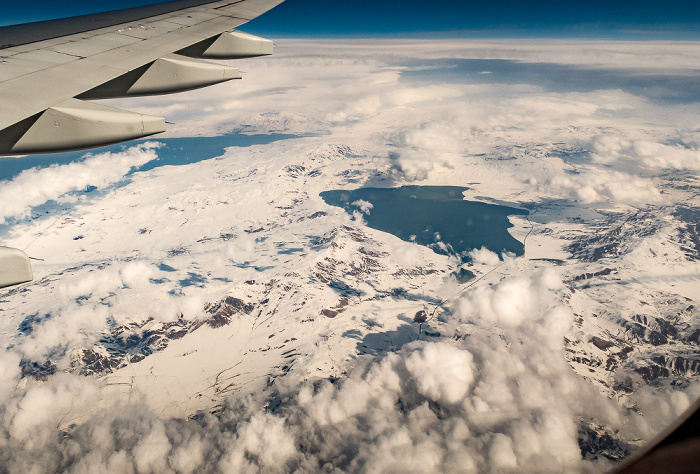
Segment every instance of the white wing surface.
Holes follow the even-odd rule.
[[[232,30],[278,5],[284,0],[181,0],[171,2],[91,15],[10,26],[0,28],[0,156],[78,150],[148,136],[165,130],[165,119],[90,103],[89,99],[172,93],[241,78],[236,68],[207,61],[207,59],[234,59],[272,54],[272,41]]]

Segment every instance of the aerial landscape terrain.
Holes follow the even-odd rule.
[[[33,260],[34,282],[0,290],[0,465],[10,472],[315,472],[593,472],[606,471],[639,449],[700,397],[700,84],[697,42],[541,39],[282,38],[271,57],[235,61],[245,79],[173,96],[108,100],[101,103],[166,116],[171,123],[165,135],[91,151],[0,160],[0,243],[24,250]]]

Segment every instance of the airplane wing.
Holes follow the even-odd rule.
[[[97,14],[2,27],[0,31],[0,156],[79,150],[148,136],[165,130],[165,119],[95,104],[87,100],[94,99],[170,93],[198,88],[241,77],[236,68],[207,61],[207,59],[235,59],[272,54],[272,42],[233,29],[266,12],[284,0],[180,0],[164,3]]]
[[[279,4],[284,0],[180,0],[170,2],[104,13],[4,27],[0,28],[0,156],[79,150],[143,137],[165,131],[165,119],[89,102],[94,99],[172,93],[241,78],[237,68],[206,61],[210,59],[238,59],[272,54],[273,42],[234,29]],[[34,279],[27,254],[17,249],[0,246],[0,289]]]

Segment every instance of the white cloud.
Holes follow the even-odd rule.
[[[256,242],[255,241],[255,237],[245,233],[242,234],[233,239],[226,245],[225,250],[226,256],[230,259],[237,262],[244,262],[249,260],[254,251]]]
[[[133,449],[134,462],[137,472],[165,472],[168,468],[168,456],[172,447],[166,434],[164,424],[158,420],[153,420],[152,426],[150,431],[142,437]]]
[[[540,182],[533,178],[529,182],[536,185],[537,189],[553,195],[558,198],[568,198],[586,204],[590,203],[609,202],[617,204],[643,205],[648,204],[665,204],[667,200],[657,188],[653,179],[633,175],[628,173],[603,169],[586,169],[576,174],[560,174],[552,176]]]
[[[107,297],[111,292],[115,291],[123,286],[124,282],[117,269],[111,267],[106,269],[102,269],[95,271],[73,278],[70,277],[61,282],[58,288],[60,295],[67,299],[88,298],[94,295],[98,298]]]
[[[117,153],[106,152],[96,155],[87,154],[85,160],[64,165],[55,165],[41,169],[34,168],[26,170],[10,181],[0,183],[0,215],[5,223],[11,217],[17,218],[27,216],[31,207],[39,205],[51,200],[57,200],[74,191],[82,190],[90,186],[103,188],[120,180],[131,169],[157,158],[156,150],[161,144],[148,142]]]
[[[312,48],[316,54],[338,58],[346,57],[350,53],[356,57],[361,57],[368,61],[374,58],[386,59],[387,51],[391,51],[391,59],[398,60],[415,57],[441,59],[450,58],[487,59],[514,60],[527,62],[584,65],[592,67],[607,67],[631,69],[648,68],[660,68],[683,75],[687,69],[693,69],[700,59],[699,54],[693,42],[681,42],[671,43],[660,41],[630,42],[580,41],[554,41],[538,39],[512,41],[503,39],[445,40],[426,40],[418,42],[413,39],[386,40],[381,42],[364,40],[345,40],[324,40],[324,44],[299,40],[288,40],[287,45],[295,55],[303,55],[307,48]]]
[[[350,203],[354,206],[359,207],[360,211],[367,215],[369,215],[374,206],[373,205],[373,204],[367,201],[361,199]]]
[[[623,429],[623,435],[631,438],[638,437],[644,439],[650,439],[657,433],[667,428],[670,420],[675,420],[696,401],[700,398],[700,384],[696,383],[691,385],[684,391],[671,391],[661,394],[655,393],[648,387],[642,388],[636,396],[636,405],[639,409],[638,413],[631,414]]]
[[[474,249],[469,252],[468,255],[472,262],[477,264],[490,265],[496,265],[501,263],[499,256],[485,247],[481,247],[480,249]]]
[[[493,438],[490,444],[488,454],[489,464],[497,470],[508,469],[515,469],[518,464],[518,460],[513,450],[512,441],[509,437],[501,433],[496,433]]]
[[[448,99],[456,99],[464,94],[464,90],[456,86],[434,85],[424,87],[407,87],[394,90],[387,93],[386,98],[390,104],[399,106],[423,102],[442,101]]]
[[[21,358],[17,353],[7,350],[3,350],[0,354],[0,403],[3,403],[9,395],[11,395],[20,376],[20,369],[19,365]]]
[[[26,391],[21,398],[14,398],[5,405],[5,418],[8,436],[31,449],[41,449],[41,446],[51,442],[51,438],[54,434],[59,421],[73,409],[82,409],[88,406],[95,406],[95,402],[99,397],[98,387],[88,379],[60,374],[51,378],[50,383],[42,384],[32,384]]]
[[[594,138],[591,147],[593,151],[591,157],[596,162],[608,164],[619,162],[623,165],[652,169],[700,170],[700,150],[696,147],[664,144],[647,140],[625,138],[619,135],[603,135]]]
[[[91,345],[98,339],[105,327],[109,314],[108,307],[92,304],[79,305],[67,306],[54,311],[40,324],[36,325],[29,336],[22,343],[19,348],[24,357],[30,360],[44,360],[52,358],[61,361],[63,365],[67,364],[63,354],[67,349],[80,348]]]
[[[578,417],[591,418],[614,429],[621,429],[623,412],[573,373],[563,356],[561,342],[567,326],[553,323],[558,317],[558,283],[555,273],[547,271],[505,280],[490,294],[492,308],[500,298],[511,298],[509,306],[498,311],[509,314],[502,338],[492,334],[488,324],[504,322],[466,312],[462,303],[451,325],[470,334],[458,343],[418,341],[376,359],[360,359],[343,380],[298,383],[279,378],[267,411],[259,409],[263,401],[257,395],[223,406],[217,417],[207,414],[192,420],[163,419],[135,405],[126,410],[98,410],[96,382],[72,375],[52,376],[47,383],[17,391],[5,406],[5,448],[0,451],[0,459],[8,468],[33,467],[47,470],[73,467],[79,471],[94,472],[109,468],[142,472],[176,470],[187,472],[206,470],[264,471],[317,470],[321,465],[348,471],[382,471],[407,468],[419,472],[470,470],[478,472],[495,468],[529,470],[591,470],[608,466],[583,460],[578,443]],[[636,415],[624,428],[624,439],[649,438],[656,432],[661,421],[677,415],[697,393],[699,386],[691,386],[686,393],[672,391],[659,397],[646,390],[636,402],[642,410],[648,410],[648,421]],[[56,436],[56,424],[66,413],[79,408],[96,411],[66,437]],[[483,293],[474,289],[460,298],[473,304],[483,299]],[[467,318],[485,323],[477,326],[460,323]]]
[[[323,234],[345,220],[328,215],[311,222],[313,194],[345,182],[342,171],[359,171],[356,183],[385,175],[391,165],[395,180],[471,186],[471,192],[511,201],[534,201],[543,196],[574,199],[580,203],[664,204],[654,177],[639,177],[629,170],[631,161],[652,170],[670,166],[697,170],[697,148],[663,144],[664,114],[626,91],[554,92],[530,84],[429,85],[400,81],[399,58],[483,57],[615,66],[614,56],[626,67],[660,49],[658,45],[595,45],[583,52],[578,44],[479,42],[393,42],[355,45],[311,43],[318,54],[310,55],[300,42],[291,54],[256,60],[247,79],[230,88],[214,88],[179,96],[175,105],[169,98],[139,99],[156,114],[162,104],[178,123],[170,133],[184,135],[242,129],[250,133],[327,133],[332,135],[288,141],[285,146],[227,151],[223,159],[137,177],[134,186],[86,210],[86,225],[102,237],[80,255],[73,248],[57,253],[74,236],[65,230],[43,248],[53,259],[42,267],[51,285],[32,291],[37,303],[17,303],[24,296],[8,295],[16,306],[49,315],[0,357],[0,400],[4,402],[0,438],[0,464],[16,472],[69,470],[80,472],[150,472],[339,470],[348,471],[487,471],[493,469],[576,471],[592,468],[578,447],[579,419],[592,419],[628,440],[649,438],[699,394],[695,385],[682,392],[643,391],[629,399],[643,410],[640,416],[628,414],[577,376],[566,361],[562,342],[574,319],[556,271],[530,272],[474,288],[453,301],[440,322],[444,338],[417,341],[380,356],[354,358],[354,342],[346,357],[347,374],[337,380],[314,379],[315,374],[326,375],[310,360],[327,356],[319,348],[297,360],[294,370],[259,392],[228,399],[216,416],[202,412],[192,419],[172,419],[147,410],[135,390],[130,407],[106,408],[97,380],[59,373],[40,384],[20,375],[19,359],[57,359],[66,370],[71,350],[94,346],[110,325],[201,318],[204,305],[235,289],[255,300],[261,281],[270,282],[264,297],[273,301],[276,281],[306,279],[305,255],[281,254],[275,246]],[[0,216],[26,216],[29,208],[92,184],[103,187],[120,180],[130,168],[155,158],[154,144],[111,155],[96,155],[80,163],[26,172],[0,188]],[[435,270],[437,280],[445,269],[428,249],[393,239],[382,243],[391,256],[377,261]],[[368,294],[363,311],[373,318],[393,318],[405,309],[403,301],[387,303]],[[578,167],[576,175],[556,153],[582,144],[596,153],[593,163]],[[334,344],[338,325],[310,320],[297,334]],[[411,292],[452,297],[463,289],[449,278],[441,290],[412,286]],[[685,45],[661,60],[675,67],[698,55]],[[324,174],[291,178],[282,171],[287,164],[303,164]],[[470,252],[473,263],[499,265],[498,255],[484,248]],[[319,305],[315,282],[299,292],[306,308]],[[328,250],[337,262],[348,257],[348,246],[339,239]],[[334,152],[328,142],[351,144],[361,158]],[[599,132],[614,120],[623,139]],[[256,320],[265,331],[286,309],[282,305],[274,318]],[[79,424],[60,436],[56,428],[71,418]],[[357,224],[372,206],[358,201]],[[626,131],[642,128],[647,139],[629,138]],[[193,274],[204,287],[179,285]],[[167,258],[173,272],[160,271],[156,263]],[[262,370],[247,359],[241,359],[245,370]],[[299,328],[285,322],[285,338]],[[530,190],[521,185],[526,176],[534,176]],[[349,309],[332,322],[355,317]],[[61,269],[75,264],[76,268],[59,276]],[[76,266],[93,262],[92,271]],[[518,267],[506,258],[507,270]]]
[[[435,401],[449,404],[456,403],[464,398],[473,380],[473,358],[469,352],[459,350],[445,343],[441,343],[426,346],[422,351],[415,351],[406,360],[406,369],[416,381],[418,392],[425,397]]]
[[[550,290],[562,287],[556,272],[550,270],[530,276],[526,275],[505,280],[494,286],[479,286],[469,293],[457,303],[457,315],[463,321],[476,320],[483,324],[494,324],[501,327],[508,328],[518,327],[525,323],[539,322],[544,318],[552,318],[556,320],[568,316],[552,310],[560,307],[548,308],[551,304]],[[557,329],[564,330],[560,333],[562,337],[567,328],[557,323]]]
[[[408,150],[403,152],[395,159],[395,170],[399,176],[409,182],[426,180],[429,176],[430,172],[434,170],[436,163],[431,156],[418,151]]]
[[[413,267],[425,265],[426,261],[423,254],[427,250],[415,243],[395,242],[388,249],[393,261],[404,267]]]
[[[128,263],[122,267],[119,273],[122,280],[125,285],[132,288],[141,288],[149,285],[149,278],[152,278],[156,272],[154,267],[143,261],[135,261]]]
[[[285,426],[284,419],[261,413],[256,413],[250,419],[239,424],[237,428],[237,434],[234,442],[225,454],[218,467],[222,472],[243,472],[255,470],[260,470],[272,472],[280,472],[285,471],[285,466],[289,460],[298,456],[294,437]]]

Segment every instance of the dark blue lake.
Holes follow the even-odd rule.
[[[167,165],[182,165],[201,161],[222,155],[225,148],[233,146],[244,147],[255,145],[269,144],[276,141],[300,137],[300,135],[286,134],[263,134],[247,135],[234,132],[226,135],[211,137],[160,138],[156,137],[103,147],[92,150],[51,154],[32,155],[20,158],[0,158],[0,181],[13,179],[23,170],[36,167],[41,169],[55,164],[60,165],[82,160],[88,153],[93,155],[105,152],[119,152],[126,148],[149,141],[154,141],[164,144],[157,152],[158,158],[132,171],[144,171]]]
[[[343,190],[326,191],[320,194],[326,203],[343,208],[350,214],[361,210],[362,201],[370,203],[369,214],[362,214],[369,227],[394,235],[405,241],[412,241],[428,247],[441,254],[457,255],[464,261],[470,260],[465,254],[475,248],[485,247],[499,254],[505,251],[520,255],[524,253],[524,245],[511,236],[507,229],[513,226],[508,219],[508,215],[528,215],[527,210],[505,206],[464,200],[463,193],[468,188],[452,186],[405,186],[397,188],[363,188],[351,191]]]

